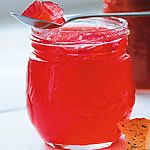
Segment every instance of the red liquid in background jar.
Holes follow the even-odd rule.
[[[29,114],[33,124],[36,128],[45,142],[56,144],[73,145],[81,145],[94,144],[117,141],[120,136],[120,131],[118,130],[117,123],[124,119],[129,117],[134,103],[134,85],[132,75],[132,68],[130,55],[126,53],[127,39],[127,35],[121,34],[119,38],[116,32],[102,28],[90,27],[80,27],[76,28],[75,26],[66,28],[50,30],[33,29],[32,36],[32,46],[34,50],[30,57],[28,65],[27,96],[27,103]]]
[[[129,28],[131,31],[129,38],[129,43],[128,52],[130,53],[133,60],[133,67],[134,77],[136,81],[136,85],[137,89],[141,89],[148,90],[150,89],[150,17],[126,17],[129,23]],[[110,12],[124,12],[143,11],[150,11],[150,0],[104,0],[104,11],[109,13]]]

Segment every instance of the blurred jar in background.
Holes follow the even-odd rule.
[[[131,55],[133,60],[133,64],[134,76],[136,83],[136,88],[140,91],[150,91],[150,17],[128,17],[124,18],[127,19],[129,23],[129,28],[131,31],[131,33],[129,37],[129,42],[128,51]],[[113,12],[124,12],[143,11],[150,11],[150,0],[104,0],[103,6],[104,10],[104,12],[110,13]]]

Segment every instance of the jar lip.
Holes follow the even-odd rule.
[[[127,28],[128,27],[128,23],[127,20],[123,19],[124,18],[110,17],[90,17],[92,18],[84,19],[79,19],[75,21],[72,21],[75,22],[79,23],[77,22],[80,21],[81,21],[81,23],[87,20],[91,20],[89,19],[96,21],[97,20],[102,21],[103,20],[116,21],[116,23],[120,23],[119,24],[117,24],[121,26],[117,26],[114,28],[104,28],[104,30],[111,30],[109,31],[114,30],[116,30],[124,28]],[[82,32],[86,32],[90,30],[88,28],[84,28],[84,30],[80,28],[78,28],[78,31]],[[63,28],[66,29],[69,27],[70,28],[69,24],[72,23],[72,22],[67,23],[66,25],[63,25],[65,26],[60,28],[63,29]],[[96,27],[93,31],[100,29],[98,28],[100,27],[101,28],[101,26],[98,27],[94,25],[93,27]],[[70,30],[65,30],[66,32],[70,32]],[[49,29],[45,29],[48,30],[49,32]],[[73,29],[72,31],[74,31]],[[68,26],[67,25],[68,23]]]
[[[113,36],[116,38],[114,40],[118,39],[121,35],[121,37],[128,36],[129,34],[128,26],[128,22],[124,19],[123,18],[109,17],[93,17],[91,18],[85,19],[81,19],[68,23],[61,27],[60,28],[48,29],[32,28],[31,40],[37,41],[42,40],[46,41],[52,44],[60,45],[74,44],[91,44],[95,43],[104,42],[106,39],[107,41],[106,42],[110,41],[107,39],[106,38]],[[80,34],[81,36],[85,35],[85,32],[87,36],[88,35],[93,34],[96,38],[96,36],[99,38],[95,39],[92,36],[90,40],[89,38],[85,43],[83,42],[84,40],[79,38],[81,38]],[[70,40],[68,40],[68,37],[71,37]],[[111,41],[113,40],[111,37]],[[62,41],[61,39],[62,37]]]

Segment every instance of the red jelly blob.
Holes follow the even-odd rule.
[[[22,15],[32,18],[43,20],[50,21],[48,22],[64,23],[65,21],[63,17],[63,10],[62,8],[58,6],[58,4],[48,1],[42,1],[44,2],[37,0],[30,4],[30,5],[22,14]]]

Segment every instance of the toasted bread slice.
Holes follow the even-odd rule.
[[[127,144],[127,150],[150,150],[150,120],[143,118],[138,118],[130,120],[125,120],[119,123],[118,126],[121,132],[125,135]]]

